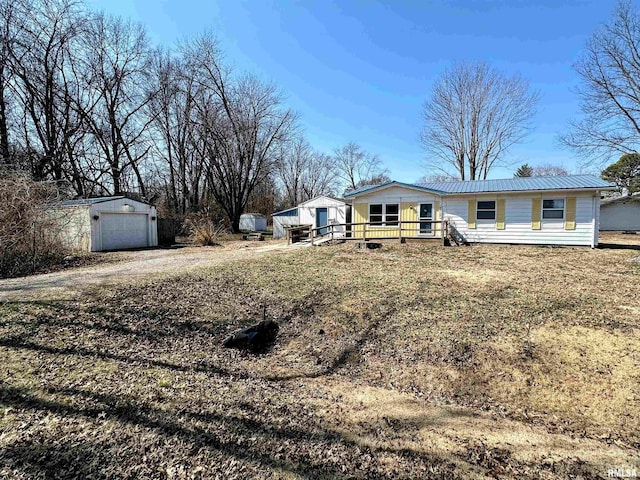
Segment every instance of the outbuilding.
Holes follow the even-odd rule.
[[[92,252],[138,248],[158,246],[157,231],[157,216],[155,206],[145,202],[121,196],[104,197],[63,201],[49,210],[51,214],[59,225],[59,230],[62,241],[72,250]]]
[[[334,235],[337,236],[343,235],[345,231],[345,225],[350,219],[350,207],[342,200],[325,195],[321,195],[301,203],[295,207],[289,209],[274,213],[273,218],[274,238],[283,238],[286,234],[286,227],[293,226],[309,225],[312,228],[317,228],[329,225],[337,225],[334,229]],[[320,234],[324,233],[320,230]]]
[[[265,216],[259,213],[247,213],[241,215],[240,220],[239,226],[241,231],[258,232],[266,231],[267,227],[267,220]]]
[[[640,231],[640,195],[636,194],[631,196],[624,196],[610,199],[602,200],[600,210],[600,231]]]

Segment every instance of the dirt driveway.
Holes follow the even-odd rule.
[[[237,260],[257,258],[262,256],[293,251],[285,243],[279,242],[260,243],[230,242],[220,247],[188,247],[176,249],[104,253],[97,255],[105,255],[107,263],[86,267],[75,268],[51,273],[11,279],[0,280],[0,302],[31,299],[49,300],[74,297],[87,288],[145,279],[155,276],[164,276],[184,273],[188,271]]]

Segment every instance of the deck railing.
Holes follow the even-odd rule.
[[[449,225],[448,220],[434,220],[424,221],[416,220],[414,221],[399,221],[391,223],[375,222],[334,223],[314,228],[310,225],[306,225],[287,228],[287,236],[289,243],[295,243],[307,238],[313,246],[318,238],[328,239],[353,240],[361,241],[398,239],[401,243],[408,239],[415,239],[426,240],[439,239],[444,243],[448,235]],[[430,229],[421,228],[421,224],[430,224]],[[413,228],[407,228],[410,224]],[[435,227],[440,224],[440,228]]]

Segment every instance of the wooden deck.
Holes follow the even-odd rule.
[[[371,241],[394,240],[404,243],[408,241],[437,241],[444,245],[451,244],[460,245],[459,241],[450,227],[448,220],[433,220],[428,222],[412,221],[399,221],[387,226],[382,223],[368,222],[337,224],[332,224],[314,228],[310,225],[305,225],[286,228],[288,244],[309,242],[313,247],[332,240],[367,242]],[[421,223],[430,223],[433,234],[424,234],[416,235]],[[390,234],[388,231],[381,235],[376,232],[376,227],[388,227],[389,230],[393,230],[395,234]]]

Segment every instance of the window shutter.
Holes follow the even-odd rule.
[[[565,212],[565,222],[564,226],[565,230],[575,230],[576,226],[575,217],[576,219],[576,197],[566,197]]]
[[[496,216],[496,230],[505,230],[505,199],[498,199],[496,203],[496,209],[497,207]]]
[[[475,198],[473,199],[468,200],[468,217],[467,221],[469,230],[470,229],[475,229],[476,227],[476,202]]]
[[[532,217],[531,228],[534,230],[541,230],[541,210],[542,198],[532,198]]]

